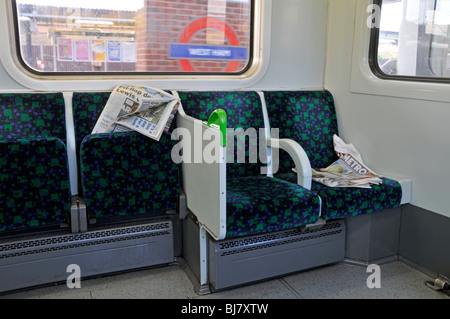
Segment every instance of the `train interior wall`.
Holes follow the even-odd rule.
[[[450,127],[447,123],[450,117],[449,98],[442,85],[418,83],[393,83],[389,81],[382,83],[366,72],[361,65],[368,60],[361,52],[367,51],[367,37],[360,36],[361,31],[367,36],[367,1],[352,0],[348,1],[329,0],[326,70],[323,85],[335,95],[340,131],[343,139],[353,143],[362,154],[367,165],[377,172],[408,177],[412,180],[412,203],[402,210],[399,255],[405,261],[422,268],[430,273],[450,274],[450,231],[450,212],[447,192],[450,178],[450,170],[446,169],[450,151]]]

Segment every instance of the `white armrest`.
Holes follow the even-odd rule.
[[[220,131],[205,124],[201,121],[185,114],[182,107],[177,116],[177,128],[171,138],[177,140],[182,139],[172,151],[178,155],[182,147],[183,157],[182,166],[182,176],[183,188],[186,194],[187,207],[197,218],[200,225],[216,240],[224,239],[226,235],[226,159],[225,161],[226,148],[221,145],[221,136]],[[204,146],[211,148],[212,146],[219,151],[215,161],[205,158],[204,153],[208,151]],[[207,139],[215,135],[216,139]]]
[[[297,183],[305,188],[310,190],[312,185],[312,171],[310,162],[308,157],[305,151],[298,143],[293,140],[289,139],[282,139],[269,138],[267,141],[267,145],[272,148],[276,148],[281,149],[287,152],[293,160],[297,171]],[[278,168],[278,164],[273,172],[275,174]],[[277,161],[280,159],[276,159]],[[272,161],[273,164],[273,158]]]
[[[409,179],[401,177],[395,177],[383,175],[381,175],[385,177],[396,181],[401,185],[402,193],[401,205],[407,204],[411,202],[412,185],[412,181]]]

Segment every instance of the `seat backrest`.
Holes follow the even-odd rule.
[[[88,135],[90,135],[95,126],[100,115],[104,108],[112,92],[74,92],[72,99],[74,123],[76,147],[78,155],[82,140]]]
[[[264,92],[270,125],[271,129],[279,128],[279,137],[292,139],[300,144],[305,150],[311,162],[312,168],[320,168],[327,167],[338,158],[334,151],[333,139],[333,135],[338,133],[338,128],[337,119],[333,97],[330,92],[326,91],[268,91]],[[290,172],[295,165],[288,155],[284,152],[281,152],[279,173],[285,173]]]
[[[65,110],[64,98],[62,93],[16,93],[14,94],[0,94],[0,139],[36,137],[56,137],[62,140],[66,145],[66,133]]]
[[[85,137],[91,134],[101,114],[109,99],[111,92],[74,92],[72,99],[75,133],[77,152],[79,154],[80,147],[82,142]],[[174,125],[173,123],[171,129],[172,129]]]
[[[69,176],[66,140],[65,105],[62,93],[24,93],[22,94],[0,94],[0,233],[17,232],[25,232],[50,227],[58,227],[62,223],[67,223],[71,207],[70,181]]]
[[[80,155],[81,143],[86,136],[90,135],[96,124],[99,117],[111,94],[111,92],[73,92],[72,103],[74,123],[76,153],[78,170],[78,193],[82,194],[81,172],[80,159]]]
[[[179,94],[183,108],[186,114],[202,121],[207,121],[212,113],[217,109],[223,109],[227,114],[228,128],[236,130],[240,128],[245,132],[250,132],[249,129],[256,133],[256,137],[260,137],[259,136],[259,130],[264,128],[264,120],[261,99],[257,92],[249,91],[235,91],[181,92],[180,90]],[[246,138],[245,144],[238,141],[236,134],[233,141],[228,134],[227,145],[228,151],[233,145],[235,152],[227,155],[227,178],[251,176],[255,176],[261,173],[261,166],[265,166],[260,160],[261,154],[254,154],[254,151],[259,152],[259,144],[260,138],[257,139],[258,145],[250,144],[256,141]],[[238,163],[238,152],[245,152],[245,163]],[[245,145],[245,149],[241,148]]]

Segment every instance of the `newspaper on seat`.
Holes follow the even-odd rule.
[[[371,188],[370,184],[381,184],[382,182],[381,178],[364,164],[360,155],[356,148],[351,144],[347,144],[335,134],[334,137],[334,147],[339,159],[326,168],[312,169],[312,178],[314,181],[330,187],[346,187],[367,188]],[[295,167],[292,171],[296,172]]]
[[[135,85],[120,85],[115,88],[105,106],[91,134],[99,133],[118,132],[122,132],[134,130],[146,136],[159,141],[163,131],[168,131],[174,118],[179,106],[179,99],[172,95],[159,89]]]

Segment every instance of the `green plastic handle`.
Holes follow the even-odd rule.
[[[216,109],[211,115],[209,119],[205,124],[211,127],[213,127],[220,130],[222,137],[221,141],[221,145],[222,147],[226,147],[227,141],[227,116],[226,112],[222,109]]]

